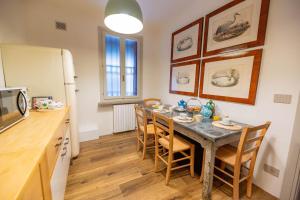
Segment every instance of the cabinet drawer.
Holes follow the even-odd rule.
[[[47,158],[49,169],[49,177],[51,177],[53,172],[56,161],[60,150],[63,145],[63,143],[65,135],[67,128],[68,125],[69,127],[69,120],[67,117],[66,120],[62,122],[54,135],[51,140],[47,147]]]

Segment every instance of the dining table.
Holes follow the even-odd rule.
[[[251,126],[250,125],[242,123],[236,121],[232,122],[237,125],[241,126],[241,130],[230,130],[222,128],[217,127],[213,125],[213,120],[209,118],[204,118],[200,121],[184,122],[179,122],[174,120],[174,130],[187,137],[197,142],[201,145],[205,152],[205,158],[204,169],[203,182],[202,199],[207,200],[211,200],[212,192],[213,180],[215,160],[216,151],[219,147],[239,141],[243,128]],[[170,118],[173,118],[180,115],[181,113],[185,113],[186,115],[192,117],[193,114],[186,111],[177,111],[173,109],[169,109],[170,106],[166,106],[162,109],[158,109],[151,107],[144,107],[148,117],[151,117],[153,112],[157,112]]]

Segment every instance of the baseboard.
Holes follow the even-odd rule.
[[[93,140],[98,139],[101,134],[100,135],[99,130],[91,130],[93,131],[80,132],[79,134],[80,142],[83,142]]]

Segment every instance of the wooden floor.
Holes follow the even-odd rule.
[[[81,143],[81,152],[77,160],[75,160],[70,168],[65,198],[67,200],[104,200],[108,199],[119,200],[174,200],[201,199],[202,185],[199,181],[199,177],[191,178],[187,170],[175,171],[173,172],[169,186],[165,186],[165,171],[155,173],[153,170],[154,166],[153,155],[152,153],[147,154],[147,159],[141,161],[141,153],[136,153],[136,141],[134,133],[123,133],[125,134],[105,136],[97,140]],[[212,200],[230,200],[232,193],[229,187],[214,180],[214,184]],[[252,200],[271,200],[276,199],[259,188],[254,187]],[[244,190],[242,187],[241,192],[242,199],[246,199]]]

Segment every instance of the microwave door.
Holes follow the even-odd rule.
[[[25,109],[27,105],[25,104],[26,100],[27,99],[23,100],[23,96],[24,95],[20,94],[20,90],[4,90],[0,92],[1,101],[0,106],[1,113],[0,111],[1,117],[0,131],[1,131],[7,128],[13,124],[17,122],[24,117],[21,111],[25,114],[24,111],[24,107]],[[21,102],[25,101],[23,104]]]
[[[26,98],[23,92],[21,91],[20,90],[17,96],[17,105],[18,109],[22,116],[24,116],[26,112],[27,108],[27,103]]]

